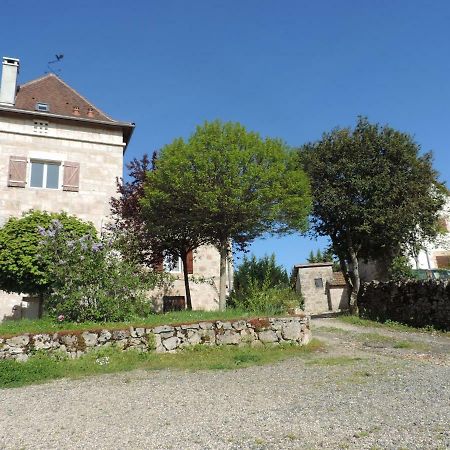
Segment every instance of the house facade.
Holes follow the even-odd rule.
[[[448,199],[442,210],[440,217],[440,222],[441,234],[432,242],[427,243],[424,247],[418,254],[416,258],[411,258],[411,266],[416,269],[423,269],[427,270],[440,269],[450,269],[450,196]]]
[[[116,179],[122,177],[124,154],[134,129],[134,123],[115,121],[69,86],[57,76],[51,73],[21,85],[17,83],[21,64],[16,58],[3,58],[0,91],[0,227],[12,216],[19,216],[32,209],[59,212],[63,211],[93,223],[101,234],[110,214],[110,200],[116,193]],[[213,280],[207,289],[203,285],[201,294],[195,295],[197,284],[193,283],[193,307],[205,309],[215,309],[214,295],[219,264],[217,249],[199,249],[193,260],[193,274],[204,273]],[[4,317],[36,317],[37,308],[34,302],[22,295],[0,292],[0,321]],[[177,279],[167,293],[173,296],[182,296]],[[209,269],[209,263],[218,268],[214,271]]]

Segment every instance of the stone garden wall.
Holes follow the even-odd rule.
[[[244,345],[259,346],[271,344],[289,343],[304,345],[310,341],[311,337],[309,316],[296,315],[282,318],[261,318],[226,321],[209,321],[187,324],[157,326],[152,328],[136,327],[120,330],[112,330],[68,331],[49,334],[26,334],[10,337],[0,337],[0,359],[15,359],[21,361],[26,361],[30,355],[38,351],[63,353],[73,358],[78,357],[90,350],[113,345],[123,350],[133,349],[140,351],[173,352],[188,346],[199,345],[219,346],[224,345]]]
[[[361,287],[358,302],[361,317],[382,321],[391,320],[418,327],[431,326],[442,329],[450,329],[450,282],[430,280],[418,280],[416,281],[394,282],[373,282],[365,284]]]

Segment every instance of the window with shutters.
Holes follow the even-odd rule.
[[[60,185],[60,172],[61,162],[50,162],[46,161],[32,160],[31,163],[30,177],[29,186],[33,188],[55,189],[59,189]]]

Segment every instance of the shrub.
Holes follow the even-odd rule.
[[[259,260],[254,256],[250,259],[244,257],[243,262],[236,272],[235,277],[235,288],[230,298],[230,304],[237,308],[258,313],[271,314],[275,314],[284,312],[291,308],[300,307],[302,303],[301,298],[289,285],[289,279],[286,271],[282,266],[278,266],[275,261],[275,255],[265,256]]]
[[[287,272],[283,267],[276,264],[275,255],[273,254],[270,256],[265,256],[259,259],[258,259],[253,254],[251,258],[244,257],[243,261],[234,274],[234,295],[241,297],[247,295],[250,288],[250,284],[257,284],[261,286],[266,282],[270,288],[285,288],[289,287],[289,278]]]
[[[388,270],[388,275],[390,280],[394,281],[398,281],[412,279],[418,279],[414,271],[410,265],[407,257],[403,256],[398,256],[393,258],[392,262]]]
[[[107,239],[97,240],[88,234],[76,239],[66,240],[63,224],[56,219],[48,229],[39,229],[43,239],[41,246],[43,256],[52,262],[50,278],[50,288],[45,300],[45,305],[49,314],[62,320],[83,321],[119,321],[128,320],[137,316],[147,315],[150,311],[150,305],[146,297],[146,291],[154,287],[156,283],[156,276],[150,273],[144,273],[138,265],[121,258],[120,253],[114,250],[113,242]]]
[[[66,239],[75,239],[85,235],[95,236],[95,229],[91,223],[84,222],[74,216],[70,216],[65,213],[49,213],[45,211],[29,211],[19,218],[11,217],[0,230],[0,289],[10,292],[25,293],[33,295],[42,293],[47,289],[49,282],[49,270],[51,266],[50,261],[41,254],[40,242],[43,238],[39,233],[39,229],[49,228],[55,219],[64,226],[64,235]]]

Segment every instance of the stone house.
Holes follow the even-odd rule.
[[[0,91],[0,227],[11,216],[19,216],[32,209],[56,212],[64,211],[94,224],[100,234],[110,215],[110,200],[116,193],[116,178],[122,177],[124,154],[135,127],[134,123],[114,120],[65,83],[61,78],[51,73],[21,85],[17,84],[20,66],[19,59],[3,57]],[[192,283],[193,308],[204,309],[214,309],[218,307],[217,283],[219,268],[219,254],[215,248],[205,247],[197,250],[191,259],[190,273],[208,279],[209,283]],[[22,295],[7,294],[0,291],[0,322],[4,316],[36,318],[37,308],[35,301]],[[183,306],[184,292],[179,268],[175,268],[173,272],[176,279],[172,286],[158,295],[159,302],[166,308]]]
[[[348,295],[347,288],[342,272],[333,272],[333,263],[327,262],[322,263],[312,263],[295,265],[293,271],[293,277],[295,281],[295,291],[303,295],[305,312],[313,314],[319,314],[327,312],[344,310],[348,309]]]

